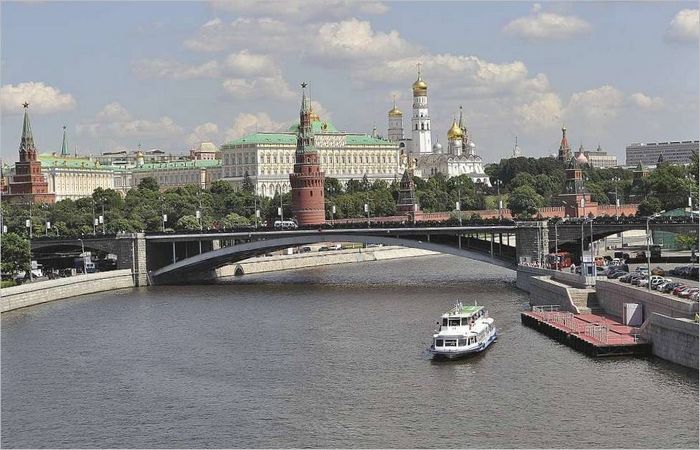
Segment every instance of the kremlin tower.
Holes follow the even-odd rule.
[[[55,193],[48,193],[48,183],[41,171],[41,163],[38,159],[28,114],[28,108],[29,104],[24,102],[24,116],[22,133],[19,151],[19,161],[15,163],[15,172],[8,184],[8,192],[6,195],[7,201],[15,203],[55,203]]]
[[[394,142],[398,142],[404,139],[402,112],[396,107],[396,96],[394,96],[394,101],[392,109],[388,111],[388,140]]]
[[[312,126],[313,112],[311,108],[310,100],[305,93],[306,83],[302,83],[302,101],[300,113],[300,123],[297,135],[297,144],[295,156],[294,172],[289,175],[292,195],[292,210],[299,226],[310,225],[319,225],[325,223],[324,177],[324,173],[320,171],[318,153],[315,146],[315,140]]]
[[[414,156],[432,153],[430,118],[428,110],[427,83],[421,78],[420,63],[418,66],[418,79],[412,84],[413,96],[412,136],[411,152]]]
[[[562,137],[558,153],[557,160],[568,162],[572,156],[571,151],[566,135],[566,129],[563,125],[562,130]]]

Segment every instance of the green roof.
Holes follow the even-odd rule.
[[[395,144],[387,140],[382,139],[373,137],[368,135],[347,135],[346,139],[347,145],[389,145],[394,146]]]
[[[146,163],[141,166],[131,168],[134,172],[143,171],[165,170],[182,169],[203,168],[220,167],[222,162],[216,159],[214,160],[197,160],[173,161],[158,163]]]
[[[290,133],[269,133],[261,132],[252,134],[236,139],[225,144],[221,147],[224,148],[238,145],[249,144],[287,144],[292,145],[296,144],[296,134]]]
[[[93,161],[88,158],[64,157],[52,154],[41,154],[37,157],[44,167],[55,167],[78,168],[94,170],[112,170],[113,166],[107,166],[101,165],[95,161]]]

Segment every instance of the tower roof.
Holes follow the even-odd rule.
[[[302,81],[301,85],[302,89],[302,101],[300,111],[303,112],[310,112],[311,110],[311,106],[310,99],[311,98],[306,95],[306,91],[307,83]]]
[[[23,126],[21,140],[19,148],[20,152],[36,152],[35,144],[34,144],[32,131],[28,114],[28,107],[29,105],[26,101],[23,105],[24,109],[24,113]]]
[[[391,110],[388,111],[388,116],[391,117],[400,117],[402,116],[402,112],[396,107],[396,96],[394,96],[393,106]]]
[[[419,62],[418,67],[418,76],[416,80],[412,86],[414,96],[426,96],[428,87],[427,83],[423,80],[421,76],[421,72],[420,68],[421,64]]]
[[[562,137],[560,145],[560,150],[569,150],[570,148],[567,137],[566,136],[566,127],[562,125]]]
[[[64,124],[63,129],[63,136],[61,150],[61,156],[64,157],[69,156],[68,145],[67,147],[66,131],[66,127]]]
[[[455,119],[453,119],[453,123],[451,127],[448,131],[448,139],[452,140],[461,138],[463,135],[462,129],[460,128]]]

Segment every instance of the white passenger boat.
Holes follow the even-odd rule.
[[[432,343],[429,350],[436,358],[443,358],[452,359],[465,356],[483,351],[497,338],[496,329],[493,318],[489,317],[483,306],[466,306],[459,302],[452,309],[442,315],[439,328],[433,336]]]

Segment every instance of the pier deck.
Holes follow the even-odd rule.
[[[521,320],[524,325],[535,329],[575,349],[583,352],[591,356],[645,355],[650,353],[651,344],[639,337],[639,328],[624,325],[611,316],[602,314],[576,314],[560,311],[530,311],[521,313]]]

